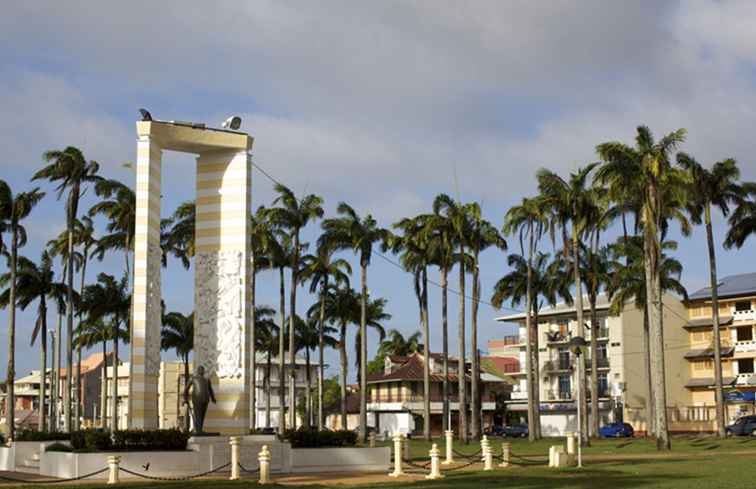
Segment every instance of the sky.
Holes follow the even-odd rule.
[[[215,126],[233,113],[243,117],[242,129],[254,136],[253,162],[300,195],[311,192],[324,197],[327,215],[332,216],[338,203],[345,200],[362,214],[371,213],[386,227],[400,218],[429,211],[433,197],[442,192],[465,201],[480,201],[485,218],[499,227],[509,206],[536,192],[535,171],[544,166],[563,175],[597,159],[595,145],[612,139],[631,143],[636,125],[647,124],[657,136],[684,126],[689,136],[682,149],[708,165],[728,157],[737,158],[744,180],[756,180],[755,144],[752,131],[756,124],[756,8],[750,1],[708,2],[500,1],[256,2],[136,1],[126,2],[14,2],[4,5],[0,23],[0,145],[0,176],[17,192],[40,186],[49,193],[26,222],[30,242],[20,253],[37,260],[45,243],[65,228],[63,206],[47,183],[28,181],[41,164],[43,151],[74,145],[102,165],[101,174],[133,184],[134,172],[122,165],[135,159],[137,108],[147,107],[156,119],[200,121]],[[419,328],[411,276],[377,256],[369,270],[370,293],[388,299],[389,327],[410,334]],[[195,196],[193,157],[167,152],[163,160],[163,214]],[[691,292],[705,285],[708,274],[705,233],[698,227],[690,238],[681,238],[676,256],[684,264],[683,283]],[[168,309],[189,313],[193,307],[193,273],[172,259],[163,274],[163,293]],[[38,369],[38,349],[28,344],[35,316],[33,308],[18,314],[17,375]],[[755,270],[754,240],[740,250],[717,250],[720,276]],[[489,300],[495,280],[507,273],[506,255],[490,250],[481,257],[483,299]],[[493,318],[508,312],[483,304],[479,314],[480,346],[513,331]],[[276,273],[260,274],[258,304],[278,305]],[[440,290],[431,288],[431,349],[440,350]],[[253,206],[271,204],[273,184],[256,170],[253,182]],[[123,256],[113,255],[90,265],[89,278],[102,271],[119,276],[123,269]],[[450,350],[456,353],[457,297],[450,296]],[[0,365],[7,364],[7,313],[0,310],[2,342]],[[314,299],[301,287],[297,309],[303,313]],[[721,244],[726,222],[715,216],[716,240]],[[304,231],[305,238],[314,241],[320,228],[317,222]],[[328,352],[329,374],[337,373],[337,354]],[[91,189],[84,197],[83,210],[94,203]],[[369,343],[371,357],[379,342],[372,333]],[[518,240],[509,238],[510,252],[519,252]]]

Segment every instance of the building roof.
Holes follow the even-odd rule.
[[[486,356],[481,358],[481,371],[495,375],[502,378],[507,377],[514,373],[518,373],[520,370],[520,363],[518,359],[510,357]]]
[[[694,319],[688,321],[683,327],[686,329],[705,327],[711,328],[713,324],[713,321],[711,317],[704,318]],[[720,327],[728,325],[732,323],[733,319],[731,316],[723,316],[719,318],[719,323]]]
[[[720,279],[717,289],[719,298],[751,295],[756,295],[756,272],[726,276]],[[711,287],[704,287],[689,295],[689,300],[711,299]]]
[[[538,314],[540,318],[564,314],[575,313],[576,309],[575,305],[564,302],[560,302],[553,306],[546,307],[541,309]],[[495,318],[498,322],[516,322],[525,320],[526,314],[523,312]],[[596,310],[608,310],[610,303],[605,293],[600,293],[597,297]],[[590,306],[588,300],[588,295],[584,295],[584,312],[590,313]]]
[[[423,381],[424,366],[423,363],[423,355],[416,352],[406,358],[406,361],[393,371],[388,373],[378,373],[369,375],[367,379],[369,383],[378,383],[392,381]],[[430,376],[430,382],[443,382],[444,376],[439,374],[435,374],[431,371]],[[455,382],[458,380],[458,375],[450,373],[448,376],[448,381]]]
[[[113,356],[113,352],[108,352],[103,356],[103,352],[96,352],[98,353],[93,353],[88,356],[81,361],[81,368],[82,374],[93,369],[100,368],[103,360],[103,358],[109,358]],[[64,379],[67,375],[67,369],[64,367],[60,369],[60,376]]]
[[[714,378],[691,378],[686,385],[686,387],[712,387],[714,384]],[[723,377],[723,385],[731,384],[735,382],[735,377]]]
[[[695,349],[685,353],[684,357],[687,359],[714,358],[714,352],[713,348],[707,348],[705,349]],[[733,356],[735,348],[733,347],[725,347],[721,349],[721,357],[729,357]]]

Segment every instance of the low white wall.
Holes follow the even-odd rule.
[[[389,468],[391,451],[389,447],[379,447],[375,448],[303,448],[291,449],[291,472],[295,473],[330,472],[374,472],[379,471],[386,472]]]
[[[15,449],[13,446],[9,447],[5,446],[0,446],[0,470],[9,471],[15,470]]]
[[[116,455],[121,457],[120,467],[136,472],[152,476],[165,477],[191,475],[198,473],[198,452],[184,451],[167,452],[152,451],[148,452],[106,452],[90,453],[46,452],[41,455],[40,466],[40,475],[61,478],[72,478],[88,474],[107,467],[107,457]],[[107,479],[108,473],[104,472],[91,478],[95,479]],[[120,476],[124,478],[135,477],[121,471]]]

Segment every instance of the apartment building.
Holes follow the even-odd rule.
[[[368,424],[381,433],[418,433],[423,431],[424,395],[424,356],[420,352],[407,356],[386,356],[383,372],[368,376],[368,399],[367,410],[370,417]],[[509,387],[507,379],[496,373],[505,367],[499,361],[481,358],[480,391],[480,404],[483,428],[494,425],[497,408],[497,394],[507,391]],[[432,352],[429,356],[430,384],[431,431],[435,436],[443,433],[443,397],[442,393],[443,375],[443,355]],[[451,425],[456,427],[458,423],[459,407],[458,386],[459,378],[458,361],[450,357],[448,378]],[[465,375],[469,396],[470,366],[468,361]]]
[[[597,302],[598,327],[596,332],[598,345],[596,353],[597,359],[599,411],[602,423],[621,420],[630,423],[637,432],[645,432],[647,423],[646,406],[648,378],[643,347],[643,311],[628,303],[618,316],[609,315],[609,302],[604,295],[600,295]],[[558,436],[577,429],[575,364],[577,360],[569,348],[569,342],[577,333],[576,308],[572,305],[561,303],[556,306],[542,309],[539,314],[537,329],[538,367],[540,406],[542,433],[547,436]],[[675,412],[689,406],[689,393],[686,387],[689,375],[681,344],[687,341],[687,334],[683,327],[687,321],[687,312],[680,300],[670,295],[665,295],[663,320],[666,351],[665,360],[668,406]],[[511,357],[518,350],[520,370],[511,374],[517,380],[506,406],[510,412],[518,413],[524,422],[527,415],[527,387],[525,365],[526,339],[525,314],[519,313],[496,318],[500,322],[517,324],[518,334],[506,337],[493,345],[492,353]],[[585,338],[588,342],[594,332],[590,330],[590,313],[587,297],[584,301]],[[589,380],[591,372],[591,351],[580,360],[586,363],[586,373]],[[592,394],[588,379],[589,398]]]
[[[256,359],[256,422],[257,428],[266,428],[266,415],[269,405],[270,417],[269,427],[278,427],[281,414],[281,407],[279,401],[279,390],[280,382],[278,357],[270,357],[270,369],[268,369],[268,359],[266,354],[258,353]],[[308,367],[306,358],[299,356],[295,356],[295,371],[293,377],[295,381],[295,394],[294,405],[304,399],[308,385]],[[286,387],[284,399],[284,413],[286,413],[292,404],[289,394],[288,382],[292,380],[291,369],[286,355],[285,360],[285,377]],[[313,390],[317,390],[318,368],[317,360],[311,360],[309,367],[309,377],[310,387],[313,391],[313,398],[317,395]],[[297,414],[297,425],[301,426],[304,420]]]
[[[753,414],[756,389],[756,335],[754,331],[756,324],[756,273],[750,273],[723,277],[718,285],[720,339],[724,390],[726,402],[726,415],[728,423],[745,414]],[[694,431],[715,431],[715,409],[713,331],[711,289],[707,287],[690,294],[687,306],[688,320],[684,327],[688,337],[688,346],[685,356],[690,378],[686,384],[691,400],[691,406],[676,421],[679,430]]]

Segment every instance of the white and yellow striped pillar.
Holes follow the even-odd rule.
[[[161,259],[160,238],[161,148],[155,139],[147,134],[140,134],[137,145],[136,217],[134,247],[133,308],[130,361],[129,405],[128,414],[130,429],[149,429],[158,427],[158,384],[160,357],[161,323],[160,290]]]
[[[226,434],[244,433],[249,428],[250,341],[251,299],[248,289],[250,274],[251,243],[248,231],[251,205],[251,159],[246,151],[216,151],[201,153],[197,161],[197,185],[195,243],[195,367],[203,365],[212,382],[217,402],[209,406],[205,421],[204,431]]]

